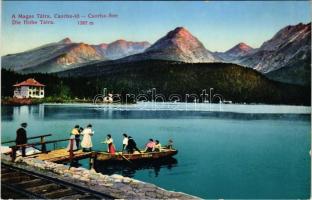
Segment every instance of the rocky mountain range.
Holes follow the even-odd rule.
[[[254,52],[255,52],[256,49],[253,48],[246,44],[242,42],[241,42],[225,52],[214,52],[214,54],[220,57],[223,61],[227,62],[231,62],[238,63],[241,58]]]
[[[271,79],[283,82],[304,85],[310,85],[311,59],[311,23],[306,24],[298,23],[300,24],[287,26],[276,33],[272,38],[265,42],[258,48],[254,49],[243,43],[238,44],[229,50],[223,53],[217,52],[215,54],[222,58],[226,62],[230,62],[242,65],[243,66],[252,68],[262,73]]]
[[[291,83],[299,84],[304,85],[310,85],[311,77],[310,78],[311,70],[311,23],[305,24],[300,23],[296,25],[291,26],[287,26],[278,32],[269,40],[263,43],[259,49],[255,53],[247,55],[240,60],[239,64],[250,67],[258,71],[275,80]]]
[[[287,26],[276,33],[272,38],[265,42],[258,48],[253,48],[242,42],[224,52],[212,52],[206,49],[203,44],[184,27],[178,27],[171,31],[151,45],[147,42],[134,42],[122,40],[118,40],[108,44],[90,45],[82,43],[74,43],[68,38],[58,42],[45,45],[32,50],[16,54],[8,55],[2,57],[2,67],[26,73],[33,72],[56,72],[74,69],[81,66],[81,71],[85,70],[90,71],[94,65],[95,67],[121,63],[148,60],[162,60],[175,61],[187,63],[206,63],[225,62],[238,64],[258,71],[271,79],[284,82],[305,85],[310,85],[311,43],[311,23],[305,24],[301,24]]]
[[[78,43],[72,42],[70,38],[63,38],[61,41],[44,45],[34,49],[20,53],[2,56],[2,67],[8,69],[24,73],[30,73],[34,72],[49,73],[57,72],[75,68],[96,62],[116,59],[138,53],[142,52],[151,45],[147,42],[131,42],[123,40],[118,40],[109,44],[91,45],[83,43]]]
[[[105,58],[101,55],[91,46],[87,44],[81,43],[74,43],[68,38],[61,40],[62,41],[47,44],[31,50],[20,53],[14,54],[10,54],[2,57],[2,67],[4,68],[27,73],[30,72],[54,72],[66,70],[77,67],[86,62],[101,60],[105,60]]]
[[[131,55],[139,53],[141,53],[150,46],[150,43],[146,42],[134,42],[123,40],[119,39],[121,40],[118,40],[109,44],[105,44],[105,43],[98,45],[93,45],[93,47],[95,47],[98,52],[106,58],[113,60],[125,57]]]
[[[301,23],[293,26],[288,26],[282,29],[278,32],[269,40],[263,43],[259,49],[258,49],[252,54],[247,55],[241,59],[239,63],[245,66],[251,67],[254,69],[263,73],[268,73],[279,69],[284,67],[288,65],[295,60],[299,61],[308,58],[311,53],[311,23],[305,24]]]
[[[155,60],[163,60],[180,61],[188,63],[199,63],[220,62],[221,59],[205,48],[203,44],[194,36],[186,29],[182,27],[177,27],[177,28],[169,32],[163,37],[158,40],[152,45],[148,48],[142,53],[127,57],[123,60],[129,61],[148,60],[154,59]]]

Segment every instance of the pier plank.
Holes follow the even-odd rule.
[[[68,150],[64,149],[56,149],[58,150],[54,150],[50,151],[51,152],[37,154],[33,156],[28,156],[30,157],[34,157],[40,160],[46,161],[57,162],[65,162],[70,160],[70,156]],[[76,160],[83,159],[87,158],[92,157],[93,153],[91,152],[83,152],[82,150],[78,150],[73,152],[73,159]]]

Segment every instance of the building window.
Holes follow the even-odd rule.
[[[41,91],[41,95],[43,95],[43,91]]]

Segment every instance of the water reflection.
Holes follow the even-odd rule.
[[[126,111],[116,110],[100,110],[90,107],[68,107],[62,106],[58,107],[52,106],[43,106],[42,104],[41,112],[39,112],[44,119],[46,120],[58,118],[56,119],[92,119],[96,118],[101,119],[182,119],[189,119],[216,118],[232,119],[249,120],[275,119],[284,120],[310,120],[310,114],[266,114],[243,113],[229,112],[217,112],[195,111],[149,111],[149,112],[137,110],[130,110]]]
[[[1,106],[1,120],[4,121],[13,121],[13,115],[14,111],[13,113],[14,107],[12,106]]]
[[[14,121],[12,120],[19,121],[25,121],[29,120],[29,116],[30,117],[34,119],[44,119],[44,109],[45,109],[44,105],[34,105],[30,106],[27,105],[23,106],[1,106],[1,113],[2,121]]]
[[[258,114],[252,113],[224,112],[206,111],[182,111],[172,110],[168,111],[154,110],[149,111],[137,110],[103,110],[88,106],[68,106],[46,105],[40,104],[42,105],[24,106],[2,106],[1,113],[2,121],[27,121],[29,118],[39,120],[71,119],[188,119],[219,118],[228,119],[251,120],[272,120],[310,120],[310,114],[288,113],[289,114],[281,113],[256,113]]]
[[[100,161],[96,161],[94,167],[96,171],[101,173],[110,175],[113,174],[120,174],[124,176],[131,177],[131,178],[135,177],[135,173],[139,170],[148,169],[153,169],[154,175],[156,177],[158,177],[160,172],[162,168],[165,168],[170,171],[172,168],[176,167],[178,162],[176,158],[170,157],[172,158],[168,158],[160,160],[154,161],[144,162],[126,163],[128,162],[118,163],[113,163]]]
[[[308,198],[310,194],[310,158],[309,153],[311,145],[311,129],[310,114],[296,114],[290,110],[290,114],[266,114],[195,111],[156,111],[132,110],[128,111],[114,110],[98,110],[86,105],[40,105],[34,106],[16,107],[2,106],[2,117],[1,136],[3,141],[15,139],[15,132],[22,120],[28,122],[28,135],[33,136],[52,132],[53,136],[47,140],[68,138],[70,131],[75,124],[85,125],[90,122],[94,127],[95,133],[92,139],[95,150],[106,151],[106,146],[100,143],[108,133],[112,133],[118,149],[122,144],[122,133],[126,132],[136,139],[137,143],[141,148],[148,138],[156,138],[164,143],[170,138],[174,139],[174,144],[180,153],[175,156],[179,163],[175,159],[168,162],[143,164],[134,167],[127,165],[111,165],[101,162],[95,165],[96,170],[105,174],[115,173],[152,183],[170,190],[180,191],[196,195],[205,198],[259,198],[264,199],[272,197],[281,199],[300,198]],[[89,160],[80,160],[78,166],[89,168]],[[58,143],[57,147],[66,147],[68,142]],[[246,105],[246,109],[252,110],[255,106]]]

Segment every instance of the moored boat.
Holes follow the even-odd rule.
[[[163,148],[160,152],[144,152],[140,153],[136,152],[132,154],[125,153],[119,152],[114,153],[116,154],[111,154],[107,152],[97,152],[96,160],[101,161],[146,161],[159,160],[168,158],[173,156],[177,154],[178,151],[174,149],[167,149]]]
[[[41,151],[34,147],[26,147],[25,151],[26,155],[27,156],[35,154],[42,152]],[[0,148],[0,152],[4,154],[11,154],[12,150],[9,146],[1,146]],[[16,153],[17,156],[21,156],[22,155],[22,151],[21,150],[17,150]]]

